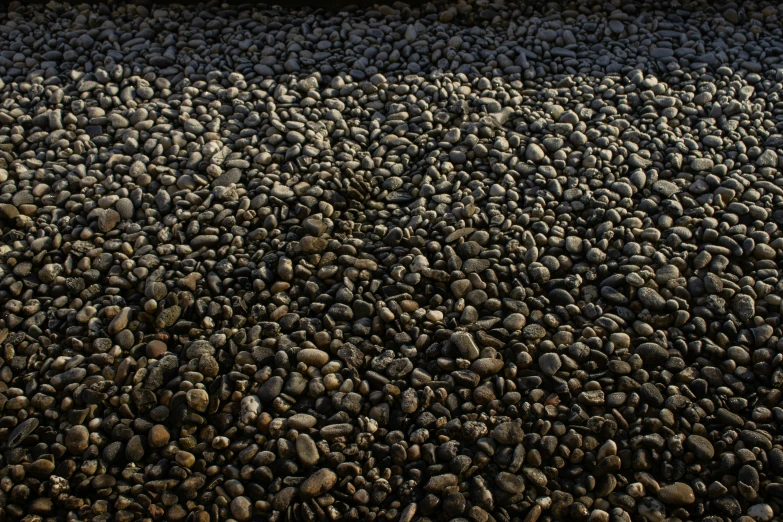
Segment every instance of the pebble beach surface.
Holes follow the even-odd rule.
[[[513,2],[484,1],[321,10],[220,4],[9,4],[0,25],[0,520],[34,522],[228,521],[483,522],[771,522],[783,511],[783,10],[773,2]]]

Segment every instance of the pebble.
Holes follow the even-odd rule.
[[[659,501],[650,497],[646,497],[637,503],[637,509],[640,515],[644,517],[649,522],[661,522],[666,519],[666,507]]]
[[[761,503],[763,504],[756,504],[749,507],[747,511],[748,516],[759,522],[768,522],[774,518],[774,512],[769,504]]]
[[[315,349],[302,349],[297,354],[297,360],[311,366],[322,367],[329,361],[329,357],[327,353],[323,351]]]
[[[549,377],[553,376],[560,368],[562,363],[558,354],[554,353],[548,353],[542,355],[538,360],[538,362],[542,372]]]
[[[281,393],[284,382],[282,378],[278,376],[273,376],[266,382],[263,385],[260,389],[258,395],[261,400],[265,402],[272,402]]]
[[[146,355],[148,359],[155,359],[161,356],[166,353],[168,349],[165,343],[157,340],[153,340],[146,344]]]
[[[170,439],[170,435],[167,429],[164,425],[158,424],[152,427],[149,432],[148,437],[148,442],[152,448],[159,448],[163,447],[168,443]]]
[[[509,445],[521,443],[524,436],[524,433],[522,429],[517,423],[511,422],[504,422],[495,427],[492,431],[492,436],[498,443]]]
[[[456,332],[451,335],[451,341],[457,348],[462,357],[471,361],[477,359],[480,355],[478,347],[470,334],[466,332]]]
[[[86,451],[89,445],[89,432],[86,426],[78,425],[76,426],[72,426],[67,432],[65,439],[65,447],[72,455],[80,455]]]
[[[188,406],[197,412],[205,412],[209,404],[209,396],[205,390],[199,389],[194,389],[188,391],[186,395]]]
[[[238,496],[231,501],[230,508],[231,513],[236,520],[242,522],[250,520],[253,516],[253,505],[250,499],[244,496]]]
[[[680,482],[676,482],[672,484],[661,488],[657,493],[658,499],[665,504],[676,505],[687,505],[692,504],[695,500],[694,492],[690,485]]]
[[[9,448],[13,448],[21,444],[28,436],[34,432],[39,425],[39,422],[37,418],[30,418],[25,420],[15,427],[8,436],[7,443]]]
[[[205,5],[11,4],[0,25],[0,221],[4,226],[0,252],[0,520],[167,520],[526,521],[774,520],[781,504],[780,387],[783,225],[780,10],[773,2],[719,6],[696,0],[665,12],[650,3],[519,4],[468,0],[457,4],[370,5],[339,10],[210,3]]]
[[[710,460],[714,457],[715,451],[711,442],[707,439],[699,435],[691,434],[686,438],[686,444],[694,453],[699,460]]]
[[[525,155],[527,159],[535,162],[539,162],[545,158],[545,154],[543,150],[539,145],[535,143],[530,143],[526,149]]]
[[[317,446],[311,437],[306,434],[300,434],[296,440],[296,452],[299,459],[302,464],[307,467],[317,464],[319,457]]]
[[[330,469],[323,468],[310,475],[299,487],[299,495],[305,499],[317,497],[327,492],[333,488],[337,481],[337,475]]]

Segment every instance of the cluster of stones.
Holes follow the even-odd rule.
[[[128,3],[12,5],[0,15],[0,520],[34,522],[229,521],[574,522],[770,522],[783,509],[783,266],[783,12],[775,2],[551,2],[462,1],[455,3],[397,4],[327,11],[220,4],[150,7]]]

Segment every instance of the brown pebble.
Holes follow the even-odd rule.
[[[89,447],[89,430],[84,426],[78,425],[70,428],[66,436],[65,445],[69,452],[74,455],[80,455]]]
[[[149,359],[155,359],[166,353],[168,349],[166,344],[158,340],[154,340],[147,343],[146,348],[146,357]]]
[[[170,439],[170,435],[166,427],[160,424],[158,424],[151,428],[148,434],[148,441],[151,447],[155,448],[159,448],[164,446],[168,443]]]

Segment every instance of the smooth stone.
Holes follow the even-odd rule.
[[[272,402],[281,393],[284,382],[281,376],[272,376],[260,387],[258,394],[259,398],[264,402]]]
[[[492,431],[492,438],[501,444],[512,445],[522,442],[524,435],[524,433],[521,426],[514,422],[505,422],[496,426]]]
[[[86,426],[78,425],[77,426],[73,426],[69,429],[65,438],[65,447],[72,455],[80,455],[86,451],[89,445],[89,432]]]
[[[39,424],[39,420],[33,417],[25,420],[18,425],[12,430],[7,439],[7,444],[10,449],[17,447],[20,444],[31,434],[35,431]]]
[[[470,333],[458,331],[453,333],[450,338],[452,343],[456,346],[463,358],[472,361],[479,357],[479,349]]]
[[[747,515],[759,522],[768,522],[774,518],[774,512],[770,505],[765,503],[761,503],[750,506],[747,511]]]
[[[325,365],[329,362],[329,354],[321,350],[310,348],[312,349],[302,349],[297,354],[297,361],[303,362],[309,366],[321,367]]]
[[[231,513],[234,517],[234,518],[240,522],[245,522],[252,519],[253,513],[253,504],[249,498],[244,496],[238,496],[231,501],[230,508]]]
[[[560,357],[555,353],[547,353],[540,356],[538,362],[539,366],[544,374],[549,377],[553,376],[560,368],[562,364]]]
[[[695,496],[692,487],[682,482],[676,482],[672,484],[662,487],[657,493],[658,499],[666,504],[684,506],[692,504],[695,500]]]
[[[296,440],[296,452],[301,463],[306,467],[314,466],[319,461],[319,453],[316,444],[310,436],[306,434],[300,434]]]
[[[711,442],[704,437],[692,434],[686,438],[686,444],[691,451],[693,451],[696,456],[699,460],[710,460],[714,457],[715,451]]]
[[[188,406],[197,412],[205,412],[209,404],[209,395],[204,389],[192,389],[187,392],[186,395]]]
[[[323,468],[310,475],[299,487],[299,495],[304,499],[314,498],[326,493],[333,488],[337,481],[337,475],[330,469]]]
[[[148,442],[152,448],[159,448],[163,447],[168,444],[170,439],[170,435],[167,428],[164,425],[158,424],[152,427],[148,433]]]
[[[512,313],[507,316],[503,321],[503,327],[507,329],[510,332],[518,332],[525,326],[526,322],[525,316],[520,313]]]
[[[154,340],[147,343],[145,351],[148,359],[156,359],[164,354],[168,351],[167,345],[161,341],[157,340]]]
[[[317,423],[317,419],[313,416],[308,414],[298,413],[293,415],[286,420],[286,425],[289,429],[304,430],[314,427]]]

